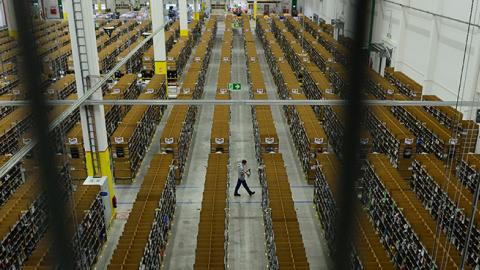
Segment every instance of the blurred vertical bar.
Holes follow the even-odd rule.
[[[352,239],[352,234],[355,208],[356,202],[355,183],[361,174],[360,153],[360,137],[362,126],[364,112],[363,95],[362,91],[366,81],[366,74],[367,58],[362,47],[366,42],[369,0],[356,0],[353,5],[356,9],[350,14],[346,16],[353,16],[353,45],[349,55],[351,66],[348,67],[350,82],[346,85],[350,85],[345,89],[345,97],[347,104],[345,108],[345,131],[343,141],[344,145],[342,155],[344,159],[341,169],[338,187],[339,187],[339,214],[336,221],[335,244],[334,256],[333,260],[336,269],[351,269]]]
[[[60,185],[60,177],[56,169],[54,154],[54,146],[49,138],[48,125],[49,127],[48,112],[48,108],[43,95],[44,91],[41,77],[42,71],[42,67],[40,59],[37,54],[33,29],[32,12],[32,1],[14,1],[14,9],[17,20],[18,34],[18,40],[21,52],[20,71],[20,76],[28,93],[31,109],[31,115],[33,122],[33,133],[38,141],[37,148],[34,155],[40,168],[40,182],[41,188],[45,194],[49,224],[49,228],[52,233],[52,237],[55,259],[60,269],[73,269],[73,253],[70,247],[70,240],[67,234],[66,226],[64,226],[66,213],[65,203],[62,197],[64,191]]]

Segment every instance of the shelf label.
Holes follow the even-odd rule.
[[[275,139],[273,138],[267,138],[269,137],[265,138],[265,143],[270,144],[271,144],[275,143]]]
[[[219,90],[220,94],[226,94],[227,93],[227,89],[226,89],[223,88]]]
[[[407,137],[404,141],[405,144],[409,145],[413,144],[414,139],[408,138]]]
[[[200,61],[202,59],[199,57],[195,57],[195,61]]]
[[[251,57],[250,60],[251,62],[255,62],[256,60],[256,58],[255,57]]]
[[[315,144],[323,144],[324,140],[323,138],[315,138],[314,141]]]
[[[185,88],[183,89],[182,89],[184,94],[190,94],[191,90],[190,92],[190,88]]]
[[[150,88],[148,89],[147,89],[145,93],[148,94],[153,94],[154,93],[154,89]]]
[[[387,94],[391,95],[394,94],[394,90],[390,89],[387,89]]]
[[[23,140],[23,144],[27,144],[31,142],[31,139],[29,138],[24,138]]]
[[[122,137],[115,137],[114,139],[115,143],[120,144],[120,143],[124,143],[124,138]]]
[[[228,62],[230,60],[229,57],[223,57],[223,61]]]
[[[218,144],[223,144],[225,140],[223,139],[225,138],[215,138],[215,143]]]
[[[292,93],[295,94],[299,94],[299,90],[297,89],[292,89]]]
[[[120,93],[120,89],[116,88],[112,90],[112,94],[119,94]]]
[[[77,144],[78,144],[78,139],[76,138],[68,138],[68,142],[70,145]]]
[[[456,145],[458,143],[458,139],[452,138],[450,139],[449,140],[449,144],[452,145]]]
[[[174,142],[174,138],[165,138],[164,141],[166,144],[173,144]]]
[[[259,94],[264,94],[265,93],[264,89],[258,89],[255,91]]]

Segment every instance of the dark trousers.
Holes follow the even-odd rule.
[[[235,193],[233,194],[238,194],[238,191],[241,185],[246,189],[249,194],[252,194],[252,192],[249,188],[247,184],[246,180],[243,180],[239,178],[237,181],[237,183],[235,189]]]

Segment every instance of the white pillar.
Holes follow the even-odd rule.
[[[424,74],[423,89],[423,93],[426,94],[432,93],[432,89],[435,70],[437,61],[436,61],[438,49],[439,37],[439,21],[436,17],[432,15],[431,17],[430,34],[428,46],[429,50],[429,57],[427,57],[427,62],[426,69]],[[443,1],[438,1],[436,8],[435,13],[441,13],[443,9]]]
[[[17,25],[14,8],[14,1],[16,0],[4,0],[5,10],[6,20],[8,28],[9,35],[14,38],[18,37],[17,36],[18,30]]]
[[[179,6],[179,10],[180,30],[180,35],[181,37],[185,37],[188,36],[188,16],[187,18],[188,11],[187,4],[187,0],[178,0]]]
[[[93,17],[92,0],[80,0],[81,8],[77,7],[73,8],[72,1],[65,1],[64,9],[68,16],[69,30],[71,41],[76,83],[78,97],[82,97],[89,87],[87,84],[87,76],[90,81],[90,87],[100,80],[100,76],[99,61],[96,42],[95,23]],[[95,148],[89,142],[90,135],[88,127],[92,125],[91,120],[87,118],[87,107],[80,107],[80,112],[84,147],[85,151],[87,172],[89,176],[106,176],[108,180],[110,201],[112,201],[114,194],[113,176],[111,168],[111,162],[105,120],[104,105],[96,105],[89,111],[94,119]],[[102,92],[100,89],[91,96],[91,100],[103,100]],[[76,32],[81,32],[84,37],[78,36]],[[80,24],[83,29],[76,29]],[[116,212],[112,211],[112,217]]]
[[[164,22],[164,9],[165,9],[164,5],[163,0],[150,0],[151,16],[152,20],[152,24],[153,32],[160,28],[162,29],[158,34],[153,37],[154,54],[155,68],[155,73],[158,74],[166,75],[167,69],[166,58],[165,35],[163,28]]]

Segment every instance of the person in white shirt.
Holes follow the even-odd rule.
[[[238,192],[241,185],[246,189],[250,196],[251,196],[256,193],[255,192],[250,190],[248,186],[246,181],[246,177],[250,177],[251,173],[250,169],[247,166],[247,162],[246,160],[242,160],[242,162],[238,164],[238,178],[237,183],[235,189],[234,196],[241,196]]]

